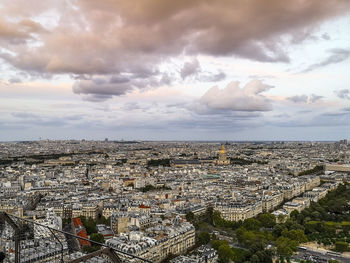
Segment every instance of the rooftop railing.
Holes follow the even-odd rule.
[[[3,252],[5,256],[4,263],[28,263],[41,262],[74,263],[83,262],[96,263],[115,262],[119,263],[126,262],[152,262],[148,260],[132,254],[117,250],[103,243],[101,243],[76,235],[72,232],[70,227],[66,227],[60,230],[50,226],[46,224],[39,223],[35,221],[9,214],[5,212],[0,212],[0,252]]]

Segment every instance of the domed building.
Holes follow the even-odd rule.
[[[222,144],[221,149],[219,153],[218,160],[216,162],[217,165],[228,165],[230,164],[230,160],[227,158],[226,151],[224,145],[223,146]]]

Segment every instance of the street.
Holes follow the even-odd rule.
[[[307,249],[298,249],[298,254],[293,256],[294,259],[299,260],[310,260],[314,262],[328,262],[328,260],[336,260],[345,263],[350,263],[350,258],[336,255],[329,255],[324,252]]]

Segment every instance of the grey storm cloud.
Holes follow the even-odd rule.
[[[314,103],[322,99],[324,97],[319,95],[313,94],[312,94],[309,96],[304,94],[302,95],[297,95],[289,97],[287,97],[287,100],[291,101],[295,103]]]
[[[33,114],[34,113],[20,112],[15,112],[11,113],[12,116],[17,118],[26,119],[39,118],[39,115]]]
[[[12,120],[10,124],[15,125],[20,125],[24,127],[31,126],[62,126],[67,124],[67,119],[68,121],[71,116],[66,116],[65,118],[59,117],[47,117],[36,114],[24,112],[14,112],[10,114],[17,119],[13,120]]]
[[[102,102],[112,98],[112,95],[108,95],[94,94],[84,94],[82,95],[82,99],[83,101],[96,102]]]
[[[99,77],[88,79],[77,80],[74,84],[72,89],[74,93],[83,95],[83,99],[88,101],[97,102],[103,101],[108,99],[114,96],[118,96],[123,95],[130,91],[134,89],[140,89],[156,87],[169,84],[171,82],[171,78],[167,74],[149,73],[149,75],[133,75],[135,74],[118,76],[115,75],[111,76]]]
[[[294,95],[296,96],[288,97],[287,99],[295,103],[307,103],[308,99],[308,96],[306,95]]]
[[[221,81],[225,79],[226,79],[226,74],[224,72],[220,71],[216,73],[205,72],[197,76],[197,78],[199,81],[210,82],[216,82]]]
[[[349,101],[350,97],[350,90],[348,89],[344,89],[340,90],[336,90],[334,91],[337,96],[342,99],[348,99]]]
[[[319,95],[311,94],[310,98],[309,96],[309,101],[312,103],[316,102],[322,99],[323,98],[325,97]]]
[[[216,73],[205,71],[202,70],[199,62],[197,58],[192,59],[194,60],[185,63],[181,69],[180,74],[181,78],[184,80],[189,77],[191,77],[197,80],[205,82],[215,82],[223,80],[226,78],[226,74],[224,72],[220,71]]]
[[[76,123],[80,123],[84,118],[84,114],[75,114],[71,113],[64,116],[53,116],[43,115],[34,113],[19,111],[17,112],[11,112],[11,116],[15,117],[10,120],[6,120],[7,126],[16,126],[20,127],[24,129],[27,128],[31,128],[35,126],[40,127],[56,127],[69,126]],[[0,118],[0,122],[2,121]]]
[[[204,82],[216,82],[224,80],[226,78],[226,74],[224,72],[220,71],[219,71],[215,73],[207,71],[203,71],[199,62],[195,57],[192,61],[184,63],[183,67],[181,68],[180,75],[183,80],[187,78],[191,78]]]
[[[346,49],[336,48],[338,49],[333,49],[329,51],[330,55],[322,61],[311,65],[301,72],[307,72],[312,71],[319,68],[324,67],[331,64],[334,64],[342,62],[346,60],[350,57],[350,49]]]
[[[288,120],[282,119],[280,122],[270,123],[277,126],[294,127],[329,127],[344,126],[348,126],[350,122],[350,114],[342,112],[327,112],[325,113],[319,113],[312,115],[303,115],[295,116],[291,119],[286,119]]]
[[[16,77],[13,77],[9,79],[8,82],[12,84],[15,83],[20,83],[23,81],[21,79]]]
[[[323,33],[325,34],[322,34],[321,38],[325,40],[330,40],[331,39],[329,35],[327,33]]]
[[[321,116],[324,116],[329,117],[327,116],[334,117],[346,116],[350,115],[350,113],[346,111],[344,112],[340,111],[338,112],[327,112],[322,114]]]
[[[246,84],[243,88],[240,88],[240,84],[238,81],[234,81],[228,84],[224,89],[220,89],[217,87],[213,87],[206,92],[199,100],[195,107],[195,111],[202,113],[219,111],[228,111],[257,112],[269,111],[272,110],[272,104],[262,93],[272,88],[272,86],[267,85],[263,83],[259,80],[252,80]],[[244,117],[247,117],[246,113]]]
[[[182,78],[183,79],[184,79],[190,76],[198,74],[201,70],[200,64],[198,60],[195,58],[190,62],[186,62],[181,70],[180,74]]]

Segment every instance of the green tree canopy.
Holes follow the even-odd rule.
[[[186,215],[186,220],[189,222],[193,222],[195,217],[194,213],[190,211],[190,213],[189,211]]]
[[[90,237],[91,240],[94,241],[101,243],[104,243],[104,236],[102,234],[98,233],[92,233]]]
[[[206,244],[210,242],[210,235],[209,233],[204,231],[205,232],[201,232],[198,236],[198,244],[202,245]]]
[[[347,242],[345,242],[339,241],[335,243],[335,250],[340,252],[344,252],[348,251],[349,247]]]
[[[218,248],[222,245],[229,245],[228,241],[226,240],[212,240],[211,244],[212,248],[215,248],[213,249],[218,250]]]
[[[297,219],[297,218],[299,214],[300,213],[296,210],[293,210],[290,214],[290,218],[293,218],[294,220]]]
[[[308,240],[303,230],[291,230],[289,231],[285,229],[286,230],[282,231],[282,236],[298,242],[299,243],[303,243],[308,241]]]
[[[223,244],[218,248],[219,262],[222,263],[228,263],[232,260],[234,259],[234,254],[232,250],[229,245]]]
[[[297,249],[298,245],[298,242],[282,236],[276,240],[277,253],[282,256],[290,257]]]
[[[261,222],[261,226],[267,228],[272,228],[274,227],[276,223],[276,219],[274,215],[270,213],[263,213],[258,215],[258,220]]]
[[[97,233],[96,223],[94,221],[90,216],[87,220],[86,217],[82,216],[80,217],[83,224],[86,229],[88,235],[91,235],[93,233]]]
[[[247,230],[251,230],[256,231],[260,229],[261,225],[260,221],[254,218],[250,218],[246,219],[243,223],[243,227],[247,229]]]

